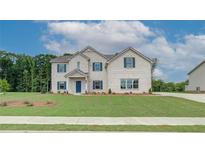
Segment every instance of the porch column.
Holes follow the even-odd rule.
[[[70,80],[68,76],[67,80],[67,84],[66,86],[67,88],[67,92],[70,93]]]
[[[85,81],[85,92],[88,92],[88,78],[86,76]]]

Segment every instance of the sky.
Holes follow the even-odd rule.
[[[33,56],[42,53],[61,55],[64,53],[72,53],[80,50],[89,45],[103,53],[110,54],[122,51],[124,48],[133,47],[150,58],[158,58],[158,63],[154,73],[155,77],[168,81],[180,82],[187,79],[187,73],[194,67],[202,61],[205,60],[205,21],[188,20],[190,21],[180,20],[174,21],[165,20],[127,21],[47,21],[11,21],[7,20],[7,21],[0,20],[0,50],[4,50],[16,53],[24,53]]]

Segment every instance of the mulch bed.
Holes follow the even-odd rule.
[[[85,94],[82,96],[155,96],[155,94],[151,94],[145,93],[146,94],[141,93],[127,94],[120,93],[112,94],[104,94],[98,93],[100,94],[97,93],[95,94]]]
[[[79,95],[81,96],[155,96],[158,94],[148,93],[114,93],[110,94],[106,93],[97,92],[95,93],[89,93]],[[70,96],[74,96],[74,94],[66,93],[51,93],[54,95],[59,95]]]
[[[0,105],[0,107],[39,107],[48,106],[52,106],[56,105],[54,103],[49,101],[47,102],[36,102],[22,101],[4,101],[6,102],[1,102]]]

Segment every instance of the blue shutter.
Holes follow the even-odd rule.
[[[103,89],[103,81],[101,81],[101,89]]]
[[[57,72],[59,72],[59,64],[57,64]]]
[[[124,58],[124,68],[126,68],[126,58]]]
[[[135,58],[133,56],[133,68],[135,68]]]
[[[93,63],[93,71],[95,71],[95,63]]]
[[[66,87],[66,80],[64,83],[64,90],[68,89]]]
[[[102,71],[102,63],[100,63],[100,71]]]
[[[66,72],[66,64],[64,64],[64,72]]]
[[[57,82],[57,90],[59,90],[59,82]]]
[[[95,81],[93,81],[93,89],[95,89]]]

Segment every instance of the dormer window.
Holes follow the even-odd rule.
[[[135,58],[133,57],[125,57],[124,60],[124,68],[135,68]]]
[[[102,71],[102,62],[94,62],[93,65],[93,71]]]
[[[66,72],[66,64],[57,64],[57,71],[58,73],[62,73]]]

